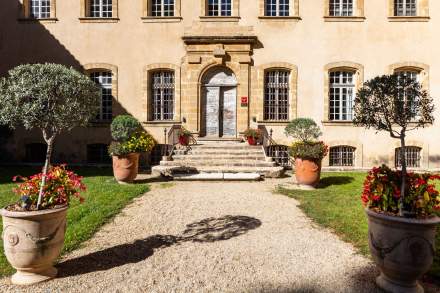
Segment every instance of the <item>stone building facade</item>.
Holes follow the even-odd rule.
[[[440,48],[440,2],[424,0],[192,0],[6,0],[0,4],[2,24],[0,34],[0,74],[5,75],[8,70],[22,63],[53,62],[70,65],[88,74],[103,86],[102,106],[95,122],[87,128],[75,130],[58,138],[55,153],[58,160],[79,163],[97,163],[105,161],[105,145],[109,143],[109,123],[116,114],[128,113],[138,118],[159,143],[164,143],[164,133],[174,125],[181,125],[199,136],[239,137],[246,128],[263,126],[272,131],[274,140],[280,144],[290,144],[291,140],[284,135],[284,128],[289,120],[299,117],[311,117],[322,126],[324,139],[331,147],[331,154],[325,160],[324,165],[339,168],[365,168],[382,163],[395,165],[399,143],[385,134],[353,126],[351,107],[356,91],[364,81],[381,74],[400,72],[416,77],[435,99],[436,106],[440,101],[440,60],[437,55]],[[414,168],[440,169],[440,127],[437,121],[433,126],[411,133],[408,138],[408,156]],[[17,129],[8,144],[11,160],[28,161],[41,151],[42,138],[38,132],[27,132]],[[438,106],[434,116],[439,120]]]

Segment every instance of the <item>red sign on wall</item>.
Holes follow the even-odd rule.
[[[244,107],[248,105],[248,97],[241,97],[241,106]]]

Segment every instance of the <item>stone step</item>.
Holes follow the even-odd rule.
[[[243,150],[256,150],[261,149],[262,151],[262,146],[252,146],[243,143],[219,144],[212,143],[212,144],[203,144],[192,145],[191,148],[194,149],[211,149],[236,150],[238,149]]]
[[[160,164],[162,166],[181,166],[196,167],[211,166],[238,167],[270,167],[277,166],[276,162],[271,162],[252,160],[222,160],[224,161],[218,160],[179,160],[175,161],[161,161]]]
[[[255,173],[198,173],[196,174],[176,174],[173,176],[173,180],[180,181],[257,181],[261,179],[261,174]]]
[[[152,174],[156,175],[169,176],[173,177],[178,174],[186,174],[209,173],[256,173],[269,178],[278,178],[283,176],[285,172],[284,168],[279,166],[273,167],[231,167],[209,166],[201,167],[177,166],[164,166],[160,165],[152,167]]]
[[[264,155],[264,151],[262,150],[225,150],[203,149],[205,150],[199,149],[191,149],[193,150],[186,151],[178,150],[174,151],[174,154],[179,155],[232,155],[238,155],[245,156],[249,155],[251,156],[260,155]]]
[[[230,160],[247,160],[256,161],[254,160],[264,161],[267,159],[266,158],[263,153],[263,155],[258,154],[252,155],[234,155],[230,154],[226,155],[220,155],[216,154],[208,155],[198,155],[191,154],[187,155],[173,155],[172,157],[174,161],[181,160],[221,160],[225,161]]]

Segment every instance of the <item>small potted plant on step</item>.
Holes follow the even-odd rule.
[[[12,284],[28,285],[44,281],[56,277],[57,271],[52,265],[58,257],[63,246],[66,227],[66,215],[71,196],[79,197],[79,192],[85,189],[79,176],[70,171],[66,170],[65,166],[51,167],[50,163],[55,139],[61,132],[68,131],[77,126],[86,126],[89,121],[94,118],[98,109],[100,94],[100,89],[90,78],[70,68],[55,64],[34,64],[19,66],[9,71],[8,76],[0,80],[0,124],[4,124],[14,127],[21,125],[27,130],[40,129],[47,144],[46,160],[42,173],[34,175],[28,178],[21,178],[25,181],[14,190],[20,197],[19,202],[8,206],[1,210],[3,221],[3,239],[5,254],[9,262],[17,271],[12,277]]]
[[[261,131],[260,129],[248,128],[243,134],[249,145],[257,145],[258,142],[262,135]]]
[[[111,157],[112,155],[114,178],[120,183],[130,183],[138,176],[139,156],[141,152],[150,152],[153,148],[155,144],[154,138],[144,130],[138,120],[129,115],[120,115],[113,120],[111,126],[111,134],[114,141],[109,146],[108,152]]]
[[[399,163],[400,170],[393,170],[384,165],[373,169],[369,172],[364,184],[362,201],[366,208],[369,226],[368,230],[370,253],[382,273],[376,280],[377,285],[386,291],[403,293],[424,292],[417,280],[431,268],[435,252],[434,247],[436,228],[440,220],[435,214],[435,210],[440,209],[440,196],[432,180],[440,179],[439,175],[419,174],[407,171],[406,137],[407,131],[432,124],[434,120],[433,113],[433,100],[417,81],[401,74],[394,74],[377,77],[365,83],[359,91],[355,100],[355,124],[388,132],[392,138],[399,139],[401,143]]]
[[[188,146],[192,137],[192,133],[188,130],[183,127],[181,127],[178,131],[178,137],[180,145],[184,146]]]
[[[297,140],[292,145],[290,149],[290,154],[295,160],[295,173],[297,184],[314,187],[319,183],[321,171],[321,165],[322,159],[328,154],[328,146],[321,141],[316,141],[322,134],[319,127],[312,119],[306,118],[299,118],[294,120],[293,120],[286,126],[285,131],[286,135],[291,136]]]

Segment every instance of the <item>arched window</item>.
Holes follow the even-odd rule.
[[[409,146],[405,147],[405,156],[407,164],[407,167],[414,168],[420,168],[421,164],[421,150],[423,150],[419,147],[413,146]],[[402,148],[396,148],[395,153],[395,167],[401,167],[401,157],[400,159]]]
[[[42,143],[31,143],[25,145],[25,160],[26,162],[35,163],[41,163],[45,161],[47,146],[46,144]]]
[[[90,73],[91,79],[101,86],[101,99],[99,112],[96,117],[96,120],[101,121],[111,121],[113,114],[112,108],[113,104],[112,85],[112,81],[113,77],[112,72],[108,71],[94,71]]]
[[[353,119],[353,105],[355,93],[355,80],[353,71],[342,70],[338,70],[329,72],[329,121],[349,121]]]
[[[349,146],[334,146],[336,147],[331,147],[329,153],[329,165],[332,166],[354,166],[355,158],[355,152],[356,148]]]
[[[110,157],[107,150],[108,149],[108,145],[104,144],[90,144],[88,145],[87,146],[87,163],[94,164],[106,164],[110,163]]]
[[[174,120],[175,82],[175,78],[174,71],[168,70],[160,70],[158,71],[153,71],[150,77],[151,99],[151,104],[150,108],[152,111],[151,116],[153,121],[168,120]]]
[[[264,84],[264,120],[281,121],[285,121],[289,119],[289,98],[290,76],[290,71],[286,70],[278,69],[272,69],[265,71]]]

